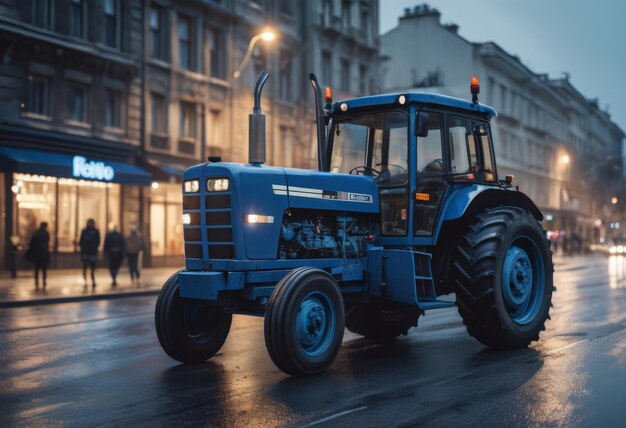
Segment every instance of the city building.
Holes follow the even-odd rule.
[[[261,102],[267,117],[267,164],[311,168],[316,166],[314,107],[308,73],[315,72],[323,85],[333,85],[336,99],[379,92],[380,44],[378,25],[378,0],[324,0],[301,2],[294,0],[0,0],[0,197],[4,202],[0,214],[0,270],[27,267],[21,251],[40,222],[47,221],[51,235],[52,267],[78,267],[77,240],[87,218],[94,218],[102,233],[116,225],[125,235],[134,224],[141,230],[148,243],[144,265],[180,265],[183,259],[180,180],[185,167],[205,160],[210,155],[237,162],[247,161],[247,129],[254,83],[261,70],[272,73]],[[258,36],[270,30],[276,40],[265,40]]]
[[[517,58],[494,43],[473,43],[458,35],[458,25],[441,23],[439,11],[426,5],[406,9],[395,28],[381,36],[381,54],[386,60],[382,67],[384,92],[419,91],[441,93],[461,98],[470,98],[469,84],[471,76],[479,76],[481,84],[480,102],[496,107],[498,115],[492,123],[499,176],[514,175],[514,182],[535,201],[545,215],[545,227],[552,231],[564,231],[570,236],[578,234],[587,244],[605,235],[604,225],[611,219],[610,206],[611,195],[623,184],[622,152],[624,133],[598,105],[597,100],[588,100],[570,83],[567,75],[557,79],[532,71]]]

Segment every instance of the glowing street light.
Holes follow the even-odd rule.
[[[277,37],[277,34],[270,29],[266,29],[266,30],[252,37],[250,40],[247,50],[241,63],[233,74],[233,77],[236,79],[240,77],[243,70],[247,64],[252,54],[257,42],[261,40],[268,42],[274,41]]]
[[[568,154],[565,154],[560,157],[560,162],[565,165],[568,165],[570,162],[570,158]]]
[[[614,205],[618,203],[618,198],[615,196],[614,195],[611,199],[611,203]]]

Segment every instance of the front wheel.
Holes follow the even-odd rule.
[[[221,308],[214,308],[201,301],[181,298],[179,292],[178,272],[167,280],[160,292],[157,300],[155,312],[155,325],[158,338],[163,349],[171,358],[184,363],[198,363],[206,361],[217,353],[224,343],[228,335],[232,320],[232,315],[224,312]]]
[[[264,327],[266,348],[272,360],[279,369],[288,374],[296,376],[321,372],[331,365],[336,357],[340,348],[344,331],[344,303],[340,290],[332,276],[323,270],[305,267],[293,270],[278,283],[267,304]]]
[[[516,207],[504,206],[486,210],[478,215],[458,244],[454,266],[458,310],[470,334],[487,346],[502,349],[514,349],[528,346],[532,341],[539,339],[539,333],[545,329],[545,322],[549,317],[553,288],[553,268],[551,251],[545,232],[538,221],[526,210]]]

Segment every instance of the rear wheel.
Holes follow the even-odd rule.
[[[553,288],[553,268],[551,251],[545,232],[538,221],[526,210],[516,207],[500,207],[486,210],[479,214],[457,246],[456,260],[454,264],[458,310],[470,334],[487,346],[502,349],[512,349],[528,346],[533,340],[538,340],[540,331],[545,330],[545,322],[549,317]]]
[[[305,375],[323,371],[332,364],[340,348],[344,330],[344,305],[342,295],[335,281],[329,274],[322,270],[304,267],[293,270],[279,282],[268,301],[264,325],[266,346],[272,360],[278,368],[290,375]]]
[[[178,272],[167,280],[160,292],[157,300],[155,312],[155,323],[158,339],[164,351],[172,358],[184,363],[198,363],[203,362],[215,355],[225,342],[231,326],[232,315],[225,313],[222,309],[209,306],[204,302],[198,300],[186,299],[181,298],[179,294]]]
[[[421,311],[416,308],[410,308],[379,302],[373,302],[369,303],[361,303],[353,305],[346,313],[346,327],[349,331],[363,336],[368,339],[379,341],[387,341],[401,335],[405,335],[411,327],[417,326],[419,316],[421,315]]]

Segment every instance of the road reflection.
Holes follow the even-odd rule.
[[[611,289],[626,288],[626,264],[625,257],[621,255],[616,256],[610,256],[608,264],[609,278],[609,285]]]

